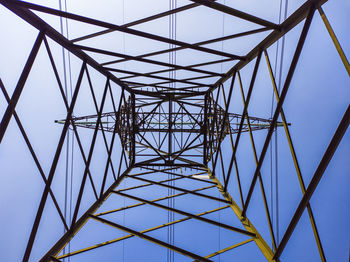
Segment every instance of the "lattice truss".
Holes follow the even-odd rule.
[[[34,161],[44,186],[33,209],[35,216],[23,253],[23,260],[60,261],[93,261],[125,259],[125,245],[130,249],[127,261],[217,261],[232,261],[236,256],[243,261],[280,261],[290,239],[304,212],[308,215],[305,222],[312,229],[304,231],[310,241],[304,248],[313,248],[315,257],[323,261],[332,256],[323,245],[312,208],[309,201],[350,122],[350,109],[345,107],[345,113],[337,125],[329,126],[336,133],[328,139],[328,146],[309,180],[305,183],[290,130],[294,123],[289,123],[283,106],[314,17],[320,14],[339,55],[347,73],[350,74],[349,64],[322,8],[326,0],[308,0],[280,23],[275,23],[235,8],[231,1],[192,0],[171,8],[121,25],[53,8],[12,0],[0,0],[1,4],[39,31],[10,98],[9,93],[12,89],[0,81],[1,89],[8,104],[4,109],[0,127],[0,139],[5,142],[15,122]],[[50,115],[58,141],[49,159],[39,157],[17,111],[36,62],[45,58],[46,64],[37,81],[45,74],[51,74],[51,82],[44,80],[39,84],[55,88],[54,95],[61,105],[59,114]],[[273,135],[278,130],[283,137],[291,163],[283,168],[282,173],[291,169],[297,184],[289,198],[294,200],[282,233],[277,233],[270,201],[272,185],[267,182],[267,163],[272,160],[268,153]],[[161,19],[186,19],[188,14],[205,20],[209,14],[225,15],[228,21],[243,26],[233,33],[193,42],[180,40],[154,24]],[[290,31],[299,36],[292,44],[289,65],[283,78],[282,85],[278,84],[271,55],[278,41]],[[70,198],[64,190],[64,158],[68,159],[68,138],[74,146],[75,165],[67,160],[71,169]],[[66,69],[62,70],[61,51],[72,58],[71,95],[67,90]],[[79,25],[81,32],[79,36],[69,38],[58,26],[63,17],[67,23]],[[136,43],[129,53],[115,45],[114,37],[120,40],[123,34],[131,35]],[[268,114],[271,102],[266,94],[273,94],[273,112]],[[244,44],[238,41],[246,38],[250,40]],[[222,240],[217,244],[217,231]],[[186,32],[194,36],[200,32]],[[142,26],[151,24],[150,30]]]

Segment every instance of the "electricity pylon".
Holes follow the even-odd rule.
[[[332,29],[322,9],[325,0],[308,0],[281,23],[277,24],[216,2],[207,0],[192,0],[191,4],[159,13],[121,26],[95,19],[22,1],[0,0],[1,4],[39,30],[36,40],[11,98],[1,80],[0,85],[8,104],[0,125],[0,138],[1,142],[13,115],[18,125],[43,180],[45,185],[22,261],[30,260],[48,197],[52,200],[66,232],[47,250],[43,251],[41,261],[61,261],[69,256],[73,259],[96,249],[133,238],[139,238],[158,245],[194,261],[211,261],[215,257],[236,248],[241,248],[253,242],[256,251],[261,253],[268,261],[279,261],[282,253],[302,215],[306,208],[321,261],[327,260],[309,201],[350,122],[350,111],[348,107],[308,186],[305,185],[289,130],[289,126],[283,107],[306,38],[316,10],[318,10],[334,43],[346,70],[350,75],[350,66]],[[67,112],[65,119],[56,121],[64,126],[47,176],[43,171],[15,109],[37,55],[41,47],[44,46]],[[276,240],[273,224],[262,173],[262,168],[273,133],[278,126],[283,126],[302,194],[302,198],[281,240]],[[148,22],[198,7],[205,6],[215,12],[221,12],[259,26],[259,28],[192,44],[174,39],[130,28]],[[55,173],[69,129],[73,131],[83,162],[83,172],[79,186],[75,188],[76,196],[71,219],[64,215],[52,189]],[[93,47],[76,43],[113,32],[120,32],[168,44],[170,48],[139,55],[130,55],[99,47],[98,43]],[[233,244],[217,250],[210,243],[198,253],[193,248],[186,245],[186,236],[181,240],[181,233],[191,234],[191,227],[176,231],[176,242],[173,230],[190,221],[202,222],[205,233],[209,226],[232,232]],[[301,22],[302,27],[283,86],[278,89],[269,57],[269,48]],[[268,84],[274,93],[276,105],[271,118],[252,117],[248,111],[262,62],[267,69]],[[168,221],[142,230],[113,220],[111,216],[121,211],[138,209],[147,206],[167,210]],[[49,39],[80,60],[82,64],[71,97],[65,92]],[[106,232],[112,227],[128,233],[116,238],[76,250],[64,249],[88,227],[91,220],[107,225]],[[74,39],[68,39],[36,13],[42,13],[68,19],[103,28],[104,30]],[[250,35],[256,35],[263,32],[268,33],[244,56],[204,47],[206,45]],[[181,49],[213,55],[216,59],[187,66],[148,58],[156,55],[172,53]],[[96,114],[74,118],[75,106],[80,95],[80,90],[88,86],[92,95],[92,101],[85,101],[95,106]],[[240,173],[239,147],[244,136],[248,137],[253,155],[253,173]],[[100,133],[106,150],[105,167],[94,174],[90,168],[97,139]],[[130,71],[118,65],[126,60],[160,66],[161,70],[143,73],[136,70]],[[210,215],[230,208],[235,216],[234,225],[213,219]],[[253,192],[257,188],[261,191],[259,195],[263,208],[250,217],[247,213],[251,205]],[[86,153],[78,127],[92,129],[92,138]],[[95,94],[97,89],[101,90],[101,85],[95,85],[91,70],[103,77],[105,81],[100,101]],[[238,90],[243,105],[241,114],[234,112],[233,89]],[[205,66],[229,62],[230,68],[226,73],[220,73]],[[130,193],[140,188],[149,193],[166,193],[150,200],[145,197]],[[244,87],[241,74],[248,64],[253,65],[248,84]],[[114,195],[137,202],[121,207],[118,201],[111,207]],[[140,212],[136,219],[144,226],[148,217],[153,221],[158,217]],[[267,223],[263,234],[252,220],[259,218]],[[184,210],[174,199],[181,199],[190,195],[194,203],[189,199]],[[160,239],[156,233],[166,228],[170,228],[167,241]],[[259,133],[264,134],[262,147],[258,148],[254,134]],[[94,201],[83,208],[84,197],[88,194],[93,195]],[[181,70],[190,73],[190,77],[182,78],[171,73]],[[200,205],[215,207],[197,212],[187,211]],[[240,183],[243,176],[251,180],[245,190]],[[102,61],[90,54],[107,56],[114,60]],[[119,138],[118,159],[114,154],[117,134]],[[106,100],[110,101],[113,110],[104,109]],[[125,187],[121,184],[129,180],[132,187]],[[165,72],[173,75],[164,77]]]
[[[156,97],[132,95],[124,99],[119,111],[93,115],[71,118],[70,122],[73,126],[95,129],[97,125],[100,131],[118,133],[118,134],[133,169],[121,176],[130,179],[147,183],[137,186],[116,190],[117,186],[113,188],[112,193],[135,200],[142,203],[91,215],[90,217],[98,221],[120,229],[130,234],[127,238],[132,237],[135,231],[114,223],[103,218],[104,215],[113,213],[147,204],[186,216],[186,218],[170,221],[166,224],[138,232],[137,235],[186,256],[199,261],[211,261],[208,259],[221,253],[254,241],[264,254],[268,260],[273,260],[273,253],[266,242],[248,219],[242,217],[241,209],[227,192],[208,166],[216,152],[227,135],[233,144],[233,134],[248,132],[270,128],[272,120],[229,113],[219,105],[212,96],[172,94],[166,92]],[[242,234],[250,238],[203,257],[199,256],[168,243],[148,237],[145,233],[161,228],[172,226],[189,219],[198,220]],[[186,194],[193,195],[207,200],[223,202],[225,206],[198,214],[194,214],[169,206],[158,204],[159,201],[185,195]],[[127,194],[126,191],[142,187],[152,190],[151,185],[159,186],[182,192],[150,201]],[[230,207],[242,223],[244,229],[235,227],[204,218],[203,216]],[[174,185],[178,179],[190,180],[188,182],[198,181],[207,186],[191,190]],[[172,178],[159,181],[146,179],[142,176],[158,174],[162,177],[170,174]],[[216,187],[222,194],[222,198],[214,197],[201,192]],[[92,247],[59,256],[59,259],[87,251],[97,247]],[[146,172],[131,174],[133,170],[142,167]],[[109,244],[126,239],[125,236],[108,243]],[[185,167],[192,169],[184,175],[183,171]],[[59,120],[58,123],[64,124],[66,120]],[[277,126],[283,126],[282,122],[278,122]],[[214,162],[214,170],[216,165],[217,157]],[[223,159],[220,151],[220,158],[222,163]]]
[[[232,141],[233,134],[244,132],[266,129],[270,128],[271,120],[249,116],[244,122],[241,115],[227,112],[211,98],[196,96],[184,96],[180,94],[170,95],[164,92],[164,97],[130,96],[125,101],[117,112],[109,112],[101,114],[100,119],[99,130],[118,133],[124,149],[129,157],[129,161],[134,162],[135,166],[174,165],[187,165],[206,166],[222,141],[229,135]],[[99,115],[87,115],[89,116],[73,117],[71,119],[75,126],[80,127],[95,129]],[[200,158],[200,162],[191,160],[191,158]],[[58,120],[57,123],[65,124],[65,120]],[[278,122],[276,126],[283,126],[283,122]],[[136,160],[137,156],[142,162]],[[241,120],[243,124],[240,128]],[[179,132],[183,135],[178,136]]]

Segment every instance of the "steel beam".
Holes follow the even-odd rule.
[[[122,32],[149,39],[162,42],[179,46],[203,52],[216,55],[221,56],[227,57],[235,59],[241,59],[238,56],[231,54],[199,46],[168,38],[156,35],[133,29],[120,26],[110,23],[78,15],[46,7],[26,2],[19,1],[15,0],[9,0],[7,1],[1,0],[1,2],[11,2],[11,4],[49,14],[74,20],[93,25],[107,28]]]
[[[120,57],[128,60],[132,60],[145,63],[157,65],[165,67],[169,67],[178,70],[185,70],[194,72],[198,73],[207,74],[213,76],[223,76],[223,74],[218,73],[205,70],[197,69],[193,68],[189,66],[184,66],[172,64],[155,60],[148,59],[139,57],[137,56],[133,56],[115,52],[113,51],[107,51],[107,50],[90,47],[89,46],[77,45],[75,43],[74,47],[87,51],[106,55],[111,56]]]
[[[44,32],[40,31],[38,35],[25,65],[12,96],[1,121],[0,124],[0,143],[1,143],[9,123],[19,99],[24,87],[26,81],[30,72],[36,57],[39,50],[44,37]]]
[[[95,249],[99,247],[107,245],[121,241],[128,239],[134,236],[133,234],[129,234],[129,235],[124,236],[108,241],[95,245],[75,251],[71,252],[71,253],[60,256],[57,258],[64,258],[79,254],[88,251]],[[146,233],[151,232],[155,230],[167,227],[181,222],[186,221],[191,219],[191,217],[186,217],[180,219],[157,226],[147,229],[140,231],[140,233]],[[228,208],[230,206],[224,206],[217,208],[197,214],[195,215],[198,216],[202,216]]]
[[[288,142],[293,160],[298,178],[302,193],[305,194],[306,189],[305,186],[298,160],[296,154],[287,122],[283,108],[282,106],[281,108],[281,117],[282,119],[285,132]],[[322,262],[325,262],[326,260],[324,252],[318,231],[312,209],[310,203],[308,203],[307,208],[310,220],[318,248]],[[277,103],[278,103],[280,99],[275,79],[270,62],[267,51],[265,50],[264,52],[268,67],[272,82],[273,88],[275,95]]]
[[[186,216],[211,224],[230,230],[236,232],[250,236],[254,236],[255,238],[255,234],[241,229],[236,227],[235,227],[225,224],[209,219],[202,217],[197,216],[193,214],[177,209],[164,205],[163,205],[153,202],[137,197],[120,192],[115,192],[115,193],[125,197],[145,203],[160,208]]]
[[[209,40],[207,40],[195,43],[192,45],[204,45],[218,42],[245,36],[257,33],[263,32],[268,30],[270,29],[263,27],[265,28],[256,29],[227,36],[225,36]],[[158,55],[171,52],[179,51],[185,49],[184,47],[174,47],[176,48],[171,48],[167,49],[139,55],[136,57],[146,57]],[[130,59],[121,59],[119,60],[111,61],[103,63],[102,65],[106,65],[124,62],[128,61]],[[208,62],[197,65],[193,65],[190,67],[201,66],[202,66],[208,63],[217,63],[217,61],[211,61],[213,62]],[[223,62],[232,61],[233,59],[229,58],[225,59],[220,60]],[[240,60],[244,60],[245,58],[240,56]]]
[[[45,36],[44,41],[46,48],[51,64],[53,70],[55,75],[56,79],[66,110],[69,111],[69,106],[68,101],[63,88],[59,75],[56,65],[55,65],[53,57],[47,40]],[[84,153],[83,147],[75,124],[71,121],[72,117],[70,120],[66,119],[66,120],[62,122],[65,123],[65,121],[69,121],[73,127],[74,135],[75,133],[76,139],[85,165],[86,163],[86,157]],[[95,186],[92,177],[90,170],[88,170],[88,173],[89,177],[95,197],[98,198]]]
[[[255,240],[252,238],[245,240],[241,242],[230,246],[213,253],[209,255],[205,256],[205,258],[210,258],[221,254],[225,252],[229,251],[233,249],[241,246],[251,242]]]
[[[204,258],[188,251],[162,241],[155,238],[149,236],[145,234],[131,229],[118,224],[96,216],[90,215],[90,217],[98,221],[106,224],[119,229],[123,231],[131,234],[136,236],[154,243],[167,248],[181,254],[194,259],[197,261],[209,262],[213,262],[212,261]]]
[[[303,27],[291,64],[282,90],[279,102],[277,104],[272,121],[272,122],[265,140],[263,148],[259,158],[259,161],[255,171],[243,209],[243,216],[244,216],[248,207],[255,185],[261,167],[269,145],[274,129],[284,101],[286,96],[293,76],[307,35],[315,10],[315,6],[311,6],[306,20]]]
[[[39,161],[31,144],[22,124],[15,110],[14,109],[13,114],[13,115],[23,137],[31,154],[40,174],[45,184],[47,184],[47,180],[45,174]],[[66,230],[68,230],[69,229],[63,214],[55,197],[50,187],[49,191],[50,195],[55,206],[61,219]],[[10,102],[10,98],[0,77],[0,88],[3,92],[4,96],[8,103]]]
[[[242,210],[240,208],[236,203],[229,193],[224,190],[224,187],[218,179],[214,176],[209,168],[207,168],[207,171],[212,181],[216,182],[218,190],[219,190],[223,197],[231,203],[230,206],[247,231],[252,233],[255,235],[254,240],[256,244],[263,254],[267,260],[271,262],[276,262],[280,260],[274,258],[274,253],[264,239],[257,230],[252,223],[247,217],[243,216]]]
[[[23,259],[23,261],[28,261],[30,256],[37,232],[41,219],[44,209],[48,195],[54,176],[57,166],[62,149],[66,136],[69,127],[69,123],[70,122],[66,121],[62,130],[53,160],[50,169],[47,180],[39,205],[29,238]],[[76,86],[67,115],[66,119],[71,119],[73,111],[77,98],[80,88],[83,75],[86,65],[86,63],[84,62],[80,71]]]
[[[182,188],[166,184],[162,184],[162,183],[146,179],[137,177],[134,177],[130,175],[125,175],[128,177],[145,182],[155,184],[153,185],[157,185],[169,188],[184,192],[195,195],[201,197],[207,198],[213,200],[214,200],[225,203],[230,203],[226,200],[224,200],[220,198],[215,197],[203,194]]]
[[[89,215],[94,213],[106,200],[112,192],[122,181],[125,177],[131,170],[131,168],[127,168],[124,172],[104,193],[102,197],[97,200],[91,206],[77,221],[71,229],[64,234],[46,254],[41,258],[40,262],[49,262],[51,257],[57,256],[60,252],[69,242],[80,230],[89,219]]]
[[[342,61],[349,76],[350,76],[350,65],[348,60],[334,32],[329,21],[324,12],[321,6],[320,7],[319,5],[318,10],[330,36],[339,55]]]
[[[278,259],[282,253],[288,241],[301,217],[320,181],[326,169],[345,133],[350,124],[350,105],[349,105],[342,118],[338,126],[336,131],[333,136],[326,151],[323,156],[312,178],[309,185],[306,190],[293,216],[283,237],[278,247],[274,256],[275,259]]]
[[[218,87],[231,77],[234,72],[239,71],[255,58],[257,57],[260,51],[268,48],[275,43],[287,33],[300,23],[300,22],[304,20],[308,14],[311,6],[318,7],[329,0],[308,0],[301,6],[283,22],[280,26],[280,30],[275,30],[272,32],[263,40],[257,45],[245,56],[246,60],[237,62],[225,75],[225,76],[218,80],[208,91],[209,92],[214,89]]]
[[[244,120],[247,113],[248,108],[250,100],[254,85],[259,66],[262,53],[262,50],[260,50],[256,60],[253,72],[248,91],[246,100],[242,114],[242,118],[241,119],[237,136],[235,142],[231,158],[226,181],[224,181],[224,188],[226,192],[227,188],[230,179],[232,167],[233,163],[236,158],[236,154],[242,131]],[[270,128],[271,130],[271,125]]]
[[[273,23],[265,20],[243,12],[225,5],[208,0],[190,0],[197,3],[208,7],[222,12],[248,21],[254,23],[273,29],[279,30],[280,29],[279,25]]]
[[[77,199],[74,211],[72,221],[72,227],[75,223],[78,215],[78,213],[84,190],[88,171],[91,161],[97,136],[98,128],[100,124],[101,118],[101,113],[102,113],[108,88],[109,80],[108,78],[107,78],[99,110],[98,111],[98,116],[96,125],[93,136],[91,142],[88,156],[86,165],[85,166],[84,172],[81,184],[80,185],[79,193]],[[107,162],[107,166],[108,164],[110,162]]]
[[[154,15],[144,18],[122,25],[124,27],[130,27],[134,26],[148,22],[170,15],[183,11],[191,9],[199,5],[195,3],[191,4],[189,4],[181,7],[170,10]],[[107,29],[101,31],[77,38],[71,40],[72,42],[76,42],[85,40],[89,39],[93,37],[99,36],[108,33],[116,31],[112,29]]]
[[[141,202],[141,203],[131,205],[120,208],[107,211],[100,213],[94,215],[96,216],[100,216],[117,212],[128,209],[144,205],[146,204],[145,202]],[[182,193],[181,193],[170,195],[149,201],[152,202],[156,202],[168,199],[174,198],[180,196],[182,196],[188,194],[184,192]],[[215,185],[210,186],[204,187],[194,190],[195,192],[204,190],[209,189],[215,187]],[[141,186],[138,188],[151,185],[153,184],[145,184]],[[178,178],[174,179],[170,179],[166,181],[172,181],[180,179]],[[116,192],[123,192],[127,190],[125,190],[119,190]]]

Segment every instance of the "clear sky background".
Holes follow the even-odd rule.
[[[330,141],[342,116],[350,102],[350,80],[320,17],[316,12],[285,102],[284,108],[305,182],[307,186],[318,164]],[[0,148],[0,261],[12,262],[21,261],[35,216],[44,185],[16,124],[12,118]],[[311,200],[320,235],[328,261],[348,261],[350,238],[350,189],[350,132],[348,129]],[[45,173],[48,174],[62,127],[53,121],[65,118],[65,109],[45,50],[42,45],[16,109]],[[38,31],[5,8],[0,4],[0,76],[10,96],[13,91],[37,35]],[[233,33],[258,28],[256,26],[205,8],[201,7],[177,15],[177,39],[192,43]],[[110,22],[120,24],[169,9],[168,1],[155,0],[149,1],[95,1],[67,0],[68,11]],[[278,132],[279,214],[279,239],[281,239],[302,196],[284,132],[281,127]],[[184,248],[191,246],[191,252],[205,255],[244,239],[224,230],[190,221],[176,227],[175,244]],[[87,256],[92,256],[94,261],[166,261],[166,250],[146,241],[135,238],[72,258],[71,261],[88,261]],[[282,261],[319,261],[317,250],[307,215],[304,213],[281,258]],[[168,47],[167,43],[155,43],[118,32],[81,43],[92,46],[96,45],[118,52],[136,55]],[[30,261],[37,261],[62,234],[64,229],[49,198]],[[330,0],[323,7],[348,59],[350,55],[350,2],[346,0]],[[270,118],[272,87],[265,61],[262,57],[255,87],[248,112],[251,116]],[[167,212],[146,206],[110,218],[132,228],[140,230],[166,222]],[[72,243],[72,250],[115,238],[125,234],[107,226],[89,222]],[[277,23],[280,0],[246,1],[226,0],[224,4]],[[243,189],[245,196],[255,168],[248,134],[242,136],[237,155],[241,173]],[[265,32],[257,35],[207,46],[227,52],[244,55],[269,32]],[[214,261],[265,261],[255,244],[251,243],[243,247],[215,257]],[[264,211],[259,196],[259,190],[255,190],[247,215],[266,239],[270,239],[268,229],[262,215]],[[284,57],[281,75],[283,84],[302,26],[300,24],[286,35]],[[91,166],[91,170],[98,182],[104,170],[106,155],[101,133],[99,133]],[[74,114],[80,116],[95,113],[85,76]],[[60,205],[64,205],[65,149],[60,159],[53,184],[53,189]],[[261,168],[268,198],[274,199],[275,169],[272,168],[272,185],[271,180],[270,152]],[[219,206],[198,202],[195,197],[176,200],[176,206],[195,213]],[[133,28],[168,37],[168,19],[164,18]],[[75,201],[84,166],[75,142],[74,156],[73,204]],[[177,63],[185,66],[213,58],[196,52],[192,55],[184,51],[177,54]],[[69,21],[69,37],[74,38],[102,29]],[[213,219],[236,226],[240,224],[232,212],[226,210],[207,216]],[[100,74],[89,68],[94,83],[97,98],[100,102],[105,79]],[[49,40],[60,75],[63,80],[62,48]],[[238,87],[234,90],[230,111],[241,114],[243,107]],[[135,203],[113,195],[106,203],[102,210]],[[156,188],[151,191],[139,190],[134,193],[148,199],[164,196],[168,191]],[[241,71],[245,93],[247,91],[255,59]],[[74,87],[82,61],[71,55],[72,81]],[[78,129],[86,153],[92,136],[92,130]],[[160,68],[128,62],[123,67],[145,72]],[[253,134],[259,155],[263,145],[266,131],[258,131]],[[228,63],[204,68],[225,73],[233,64]],[[46,15],[40,15],[56,29],[60,30],[59,19]],[[90,191],[84,197],[80,215],[93,202]],[[305,1],[289,1],[287,16],[292,13]],[[236,180],[232,179],[229,186],[231,195],[239,202]],[[113,152],[114,161],[118,163],[120,152],[120,143],[118,139]],[[0,94],[0,116],[6,111],[7,101]],[[58,0],[32,2],[58,8]],[[273,67],[275,62],[276,44],[268,50]],[[120,89],[117,85],[112,85],[115,100],[119,101]],[[150,234],[166,241],[166,230]],[[227,137],[223,146],[225,152],[230,152],[230,144]],[[112,111],[112,103],[108,98],[104,112]],[[182,256],[176,255],[175,261],[190,261]],[[121,187],[131,186],[134,182],[126,180]],[[167,62],[168,55],[153,58]],[[196,188],[197,184],[182,184],[187,188]],[[178,7],[191,2],[178,0]],[[231,154],[224,154],[225,163],[229,161]],[[94,58],[107,61],[106,57],[94,55]],[[274,226],[276,227],[276,209],[274,209]],[[219,197],[218,191],[207,192]],[[188,234],[189,227],[195,234]],[[156,175],[147,178],[159,179]]]

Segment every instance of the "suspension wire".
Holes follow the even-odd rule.
[[[169,38],[171,38],[171,31],[172,15],[169,16],[168,30]],[[167,241],[170,245],[170,227],[167,227]],[[167,249],[167,262],[171,261],[170,260],[170,251],[171,250]],[[170,210],[168,210],[167,215],[167,221],[169,224],[170,220]],[[169,10],[171,10],[172,6],[172,0],[169,0]],[[168,54],[169,64],[171,63],[171,53]],[[169,208],[170,206],[170,200],[168,197],[167,204]],[[170,190],[170,188],[167,189],[168,196],[171,195]],[[171,71],[169,71],[168,76],[169,74],[169,79],[171,76]],[[168,180],[170,179],[170,175],[168,172]],[[169,87],[173,86],[171,85],[173,84],[169,83]],[[169,48],[171,48],[171,44],[169,44]],[[168,185],[170,185],[171,184],[169,180]],[[170,124],[170,119],[169,117],[169,123],[167,124]],[[169,138],[167,139],[170,139],[170,135],[169,133]],[[170,99],[169,102],[170,104]],[[170,118],[170,113],[169,116]]]
[[[65,168],[65,175],[64,196],[64,217],[67,222],[68,212],[68,192],[69,170],[69,166],[70,150],[69,152],[70,146],[70,132],[67,132],[66,147]],[[64,85],[64,93],[66,97],[67,101],[69,101],[68,87],[67,78],[67,69],[65,51],[64,47],[62,47],[62,59],[63,63]],[[63,19],[64,18],[60,17],[60,32],[64,37],[64,32]],[[62,4],[62,0],[59,0],[59,8],[61,12],[63,8]],[[66,252],[66,246],[63,250],[63,254],[67,253]],[[68,246],[68,254],[70,251],[70,246]],[[64,227],[64,233],[66,233],[66,229]],[[66,0],[65,2],[65,11],[66,9]],[[70,261],[70,258],[67,260]],[[67,261],[65,258],[64,261]]]
[[[72,133],[71,151],[71,162],[70,179],[70,202],[69,206],[70,206],[69,216],[70,220],[72,219],[72,215],[73,199],[73,179],[74,161],[74,148],[75,142],[74,144],[75,139],[75,135],[73,131]],[[71,246],[69,241],[68,247],[68,251],[70,254],[71,250]],[[70,257],[67,258],[69,258],[68,261],[70,262]]]
[[[222,13],[222,37],[224,37],[225,33],[225,13]],[[221,228],[219,225],[218,230],[218,250],[221,250]],[[218,220],[220,224],[221,222],[221,213],[219,210],[218,215]],[[224,47],[224,41],[221,41],[221,50],[223,53]],[[223,63],[220,63],[220,72],[223,73]],[[221,254],[219,254],[218,257],[218,261],[220,262],[221,260]],[[219,99],[222,100],[224,99],[223,94],[221,98],[219,95]],[[221,207],[221,203],[222,202],[218,201],[219,208]],[[219,191],[218,194],[219,194],[219,198],[222,198],[222,196]],[[224,5],[226,4],[226,0],[224,0]],[[220,86],[218,89],[218,92],[220,92]],[[224,88],[224,86],[222,86],[222,91]],[[227,103],[227,107],[229,106]],[[224,172],[224,170],[221,171]],[[218,151],[217,154],[219,153]],[[222,104],[222,101],[221,102]]]
[[[279,184],[278,170],[279,172],[278,161],[278,133],[276,125],[274,135],[274,142],[272,139],[270,142],[270,183],[271,187],[270,190],[271,212],[271,216],[272,223],[273,225],[275,220],[276,233],[276,239],[277,245],[279,242],[279,192],[278,188]],[[281,50],[279,54],[279,44],[280,40],[277,41],[277,44],[275,58],[274,73],[276,79],[278,77],[277,89],[280,93],[282,79],[283,61],[284,56],[285,40],[285,36],[282,37]],[[271,102],[270,118],[272,118],[273,111],[274,105],[274,92],[272,89]],[[279,24],[281,23],[282,15],[282,10],[283,2],[284,1],[280,0],[279,13]],[[285,20],[287,16],[288,4],[288,0],[285,1],[283,19]],[[273,186],[273,160],[274,160],[275,177],[274,175],[275,182],[274,193]],[[279,65],[279,71],[277,71],[278,63]],[[273,155],[273,148],[274,150],[274,158]],[[275,219],[273,218],[275,213]],[[274,208],[274,203],[275,205],[275,211]]]
[[[274,223],[274,204],[273,197],[274,193],[273,186],[273,141],[271,138],[270,143],[270,193],[271,219],[273,225]],[[277,68],[279,49],[279,39],[276,44],[275,62],[274,65],[274,76],[276,77],[277,72]],[[274,91],[272,88],[271,95],[271,104],[270,115],[270,119],[272,119],[273,112],[274,106]],[[282,5],[282,0],[280,0],[279,11],[279,16],[278,21],[279,25],[281,23]],[[277,243],[278,245],[278,240]]]
[[[123,197],[123,217],[122,222],[124,227],[125,226],[126,218],[126,212],[125,208],[126,204],[126,199],[127,198]],[[122,24],[125,24],[125,0],[122,0]],[[125,33],[122,33],[122,42],[123,54],[126,54],[125,37]],[[122,261],[124,262],[125,260],[125,241],[122,241]],[[126,179],[123,180],[124,188],[126,188]],[[123,66],[125,70],[125,63],[123,63]],[[120,164],[122,164],[121,162]]]
[[[176,14],[174,14],[174,31],[173,29],[174,36],[174,40],[178,39],[177,38],[177,25]],[[172,245],[174,245],[175,239],[175,225],[172,225]],[[173,9],[176,9],[177,7],[177,0],[174,0],[174,4]],[[176,52],[174,52],[174,64],[177,64],[176,57]],[[175,198],[172,198],[173,204],[172,202],[172,207],[175,208]],[[174,257],[175,253],[176,252],[172,251],[172,262],[174,262]],[[175,219],[175,214],[173,211],[172,216],[172,221],[176,220]],[[173,75],[174,77],[175,80],[176,78],[176,70],[175,70]],[[175,187],[175,180],[172,180],[173,184],[173,187]],[[174,88],[176,88],[176,82],[174,82]],[[172,194],[175,194],[175,190],[174,188]],[[174,146],[175,148],[175,144],[174,142]],[[175,149],[174,150],[175,152]],[[182,175],[182,172],[181,173]],[[173,177],[174,179],[174,176]]]
[[[177,18],[175,13],[174,15],[174,38],[176,41],[177,37]],[[175,245],[175,225],[172,225],[172,245]],[[172,262],[174,262],[175,261],[174,256],[175,256],[175,252],[173,250],[172,252]],[[174,64],[177,64],[176,57],[176,52],[174,52]],[[177,0],[174,0],[174,8],[172,9],[176,9],[177,7]],[[175,208],[175,198],[172,198],[173,202],[173,206],[171,207]],[[175,219],[175,213],[171,213],[173,214],[172,221],[176,220]],[[173,182],[173,187],[175,187],[176,180],[172,180]],[[176,69],[174,72],[174,79],[176,79]],[[176,82],[174,82],[174,88],[176,88]],[[175,194],[175,189],[173,189],[173,193],[171,194]],[[175,147],[175,142],[174,145]],[[182,172],[181,173],[182,175]],[[174,179],[174,176],[173,177]]]
[[[271,212],[270,216],[271,216],[272,225],[274,225],[274,202],[273,177],[274,179],[273,172],[273,168],[277,166],[275,165],[274,167],[273,162],[274,159],[273,154],[273,143],[276,143],[276,138],[275,140],[271,139],[270,142],[270,200]],[[276,78],[277,74],[277,68],[279,53],[279,41],[280,43],[279,39],[276,44],[275,62],[274,65],[274,75]],[[271,95],[271,100],[270,119],[272,119],[274,104],[275,99],[274,98],[274,92],[272,88]],[[281,23],[282,9],[282,0],[280,0],[279,11],[278,23],[280,24]],[[278,245],[278,238],[277,229],[276,232],[276,239]],[[276,136],[276,127],[275,129],[275,138]],[[275,161],[276,163],[276,158]]]
[[[277,245],[279,242],[279,193],[278,188],[279,184],[278,165],[278,143],[277,139],[278,139],[277,127],[276,126],[275,137],[275,151],[276,157],[275,156],[276,161],[275,164],[276,174],[275,172],[276,178],[276,235]],[[282,83],[282,76],[283,62],[284,54],[285,40],[285,36],[283,36],[282,39],[281,53],[280,60],[279,76],[278,87],[278,93],[280,93],[280,91]],[[283,21],[287,18],[288,3],[288,0],[285,0],[284,13]]]
[[[277,246],[279,243],[279,206],[278,197],[279,193],[278,188],[279,183],[278,176],[278,131],[277,126],[275,127],[274,140],[275,161],[275,202],[276,208],[275,206],[276,218],[276,238]],[[279,65],[280,65],[279,70],[279,75],[278,73],[279,80],[277,86],[278,92],[280,92],[281,79],[282,73],[283,53],[284,38],[283,36]],[[279,16],[281,17],[282,11],[282,0],[281,3],[280,8],[280,12]],[[277,63],[276,62],[275,67],[277,67]]]
[[[168,31],[169,29],[169,38],[176,40],[176,13],[170,15],[169,18]],[[169,244],[174,245],[175,235],[175,228],[173,224],[167,227],[167,240]],[[168,53],[169,64],[176,64],[176,51]],[[173,250],[167,249],[167,262],[174,262],[174,255],[175,255]],[[175,170],[168,174],[168,179],[171,179],[168,184],[174,187],[175,186],[175,182],[173,179],[175,177],[172,173],[178,171]],[[177,0],[169,0],[169,10],[173,10],[173,9],[177,8]],[[168,211],[168,223],[175,220],[175,216],[174,212]],[[174,209],[175,205],[175,198],[168,198],[168,206]],[[171,70],[168,74],[169,74],[169,78],[176,79],[176,71]],[[168,195],[172,195],[175,194],[175,190],[172,188],[168,188]],[[176,89],[176,83],[169,83],[169,88]],[[175,103],[173,101],[169,101],[171,104],[171,108],[174,108]],[[169,113],[169,125],[172,120],[170,112]],[[175,142],[171,146],[174,152],[175,150]],[[169,48],[174,48],[174,44],[169,44]],[[180,168],[181,174],[183,169]],[[171,139],[169,133],[169,139]],[[183,117],[182,120],[183,122]],[[182,141],[182,136],[181,139]]]
[[[71,143],[71,160],[70,179],[70,183],[69,204],[69,218],[71,222],[73,214],[73,212],[72,214],[73,202],[73,189],[74,159],[74,143],[75,135],[72,129],[67,133],[71,132],[71,138],[72,136]],[[68,65],[69,79],[70,99],[72,99],[73,93],[72,75],[71,58],[70,52],[67,52],[68,56]],[[66,34],[68,40],[69,38],[68,18],[65,18],[66,30]],[[71,244],[69,241],[68,247],[68,251],[70,254],[71,250]],[[67,0],[65,0],[65,12],[67,12]],[[68,257],[68,261],[70,262],[72,258]]]

